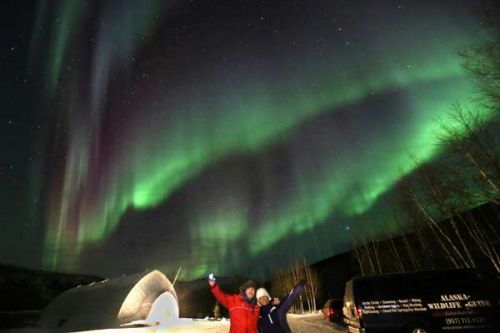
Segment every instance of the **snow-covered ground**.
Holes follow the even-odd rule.
[[[85,333],[228,333],[230,324],[228,320],[218,321],[184,319],[180,319],[174,324],[161,327],[143,327],[131,328],[109,329],[90,331],[85,331]],[[302,315],[288,314],[288,321],[293,333],[336,333],[347,332],[347,329],[334,325],[324,320],[322,314],[308,314]],[[0,332],[25,333],[53,333],[49,330],[31,329],[15,329]]]
[[[180,319],[177,323],[168,327],[148,327],[123,329],[116,329],[92,331],[88,331],[85,333],[144,333],[142,332],[155,333],[225,333],[229,332],[229,321],[226,320],[220,321],[196,320],[188,319]],[[302,315],[288,314],[288,320],[293,333],[334,333],[347,332],[347,330],[334,325],[328,322],[324,319],[322,314],[308,314]]]
[[[290,323],[291,329],[293,333],[316,333],[333,332],[338,333],[343,332],[347,332],[347,329],[333,324],[329,322],[324,319],[323,314],[316,314],[300,315],[288,314],[288,322]]]

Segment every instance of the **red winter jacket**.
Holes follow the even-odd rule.
[[[242,295],[238,294],[232,295],[228,295],[223,292],[217,284],[216,284],[210,288],[215,297],[222,305],[228,309],[230,317],[230,329],[229,333],[258,333],[258,322],[260,311],[258,306],[248,304],[245,300]]]

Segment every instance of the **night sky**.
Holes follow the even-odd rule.
[[[298,257],[316,261],[348,249],[350,240],[370,235],[384,236],[391,227],[393,204],[390,198],[395,185],[415,168],[412,157],[424,162],[440,157],[435,136],[440,134],[438,118],[446,120],[453,102],[469,103],[477,94],[473,79],[462,69],[459,53],[485,37],[480,21],[472,12],[477,1],[348,1],[126,0],[43,0],[36,2],[3,1],[1,110],[0,217],[0,261],[36,268],[110,276],[156,268],[172,273],[182,264],[184,280],[211,273],[262,276]]]

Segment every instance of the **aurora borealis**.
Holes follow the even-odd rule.
[[[474,1],[346,1],[118,1],[41,0],[23,16],[31,18],[24,49],[16,58],[27,68],[18,75],[30,77],[25,124],[11,133],[29,141],[30,157],[14,153],[16,164],[26,165],[21,177],[26,179],[19,187],[25,203],[6,217],[2,261],[19,262],[54,270],[110,275],[159,267],[170,273],[182,265],[185,278],[197,278],[210,272],[268,274],[271,269],[299,256],[317,261],[347,249],[357,223],[363,219],[366,232],[384,233],[389,203],[385,198],[401,178],[413,172],[412,156],[426,162],[440,155],[435,143],[440,128],[437,119],[445,119],[452,102],[468,103],[476,94],[474,82],[463,70],[459,52],[485,37],[479,20],[471,14]],[[3,120],[8,127],[20,117],[14,112]],[[12,245],[12,239],[22,231],[24,236]]]

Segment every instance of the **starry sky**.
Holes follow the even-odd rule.
[[[91,273],[109,276],[155,268],[171,273],[182,265],[184,279],[202,277],[209,273],[264,276],[297,257],[315,261],[347,250],[352,239],[402,230],[391,226],[393,186],[415,169],[412,157],[424,162],[438,158],[441,152],[435,143],[440,131],[438,119],[446,120],[453,102],[469,103],[477,93],[474,81],[464,70],[459,52],[485,38],[479,19],[472,14],[477,1],[358,1],[142,0],[64,0],[43,0],[27,2],[3,1],[6,29],[2,29],[2,88],[0,190],[3,196],[1,207],[0,261],[56,271]]]

